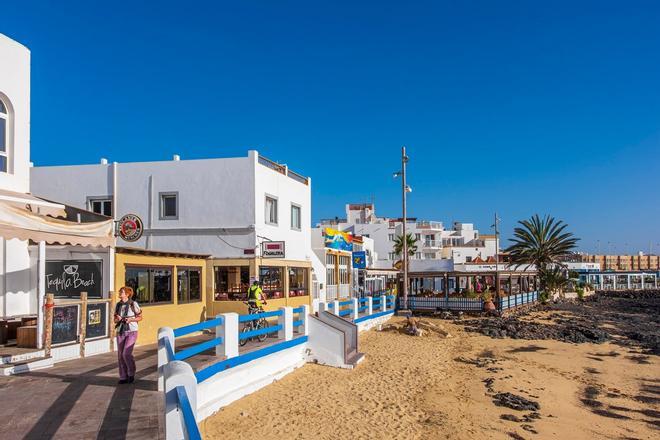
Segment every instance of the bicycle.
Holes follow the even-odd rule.
[[[240,333],[246,333],[251,331],[266,328],[270,326],[265,318],[262,317],[255,320],[251,320],[244,323]],[[264,342],[267,338],[269,334],[262,334],[255,336],[242,339],[239,339],[240,346],[244,346],[249,340],[254,340],[255,338],[260,342]],[[264,312],[263,308],[259,307],[255,307],[251,306],[248,302],[244,302],[248,307],[248,314],[255,314]]]

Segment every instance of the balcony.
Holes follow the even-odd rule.
[[[442,222],[423,221],[420,221],[416,222],[416,228],[419,229],[440,230],[444,230]]]
[[[435,249],[442,248],[442,240],[427,240],[423,241],[423,248]]]

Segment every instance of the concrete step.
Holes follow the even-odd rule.
[[[45,351],[42,349],[33,349],[33,351],[27,351],[30,349],[19,349],[21,353],[4,354],[0,354],[0,367],[6,364],[10,364],[28,361],[32,359],[41,358],[45,356]],[[0,349],[0,353],[2,353],[3,349]],[[12,350],[10,348],[6,350]]]
[[[34,358],[27,360],[10,363],[5,363],[0,366],[0,376],[8,376],[51,367],[54,365],[53,357],[42,357]]]
[[[355,366],[364,360],[364,354],[362,353],[354,352],[349,354],[346,360],[346,364],[349,365]]]

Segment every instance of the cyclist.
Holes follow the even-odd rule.
[[[258,311],[262,310],[262,300],[264,305],[268,304],[267,303],[266,298],[257,280],[254,280],[252,285],[248,290],[248,295],[247,293],[248,301],[248,306],[250,310],[251,314],[253,310]]]

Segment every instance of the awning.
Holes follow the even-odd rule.
[[[20,193],[2,189],[0,189],[0,202],[4,202],[18,207],[25,208],[36,214],[47,215],[54,217],[66,217],[65,206],[62,204],[45,200],[26,193]]]
[[[114,228],[113,219],[88,222],[74,222],[43,215],[43,211],[39,209],[40,214],[35,213],[32,206],[21,205],[20,202],[4,200],[0,196],[0,236],[7,239],[31,240],[35,242],[44,242],[52,244],[111,247],[115,245]],[[56,208],[58,204],[35,198],[34,205],[40,200]],[[58,205],[62,206],[61,213],[64,217],[64,205]],[[47,210],[48,206],[39,205],[44,206]]]

